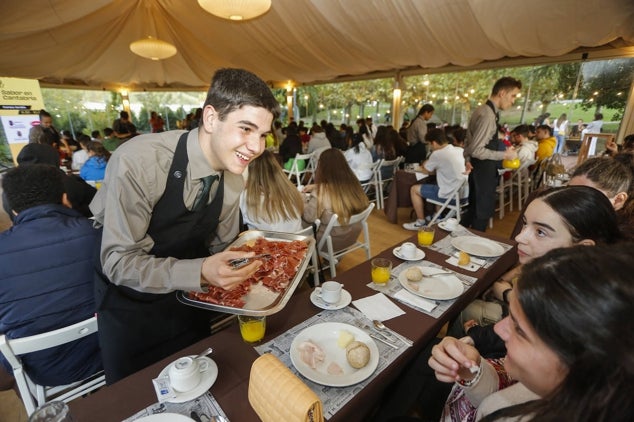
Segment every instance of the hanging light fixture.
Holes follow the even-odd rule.
[[[199,5],[207,12],[216,16],[226,19],[237,21],[247,20],[255,18],[267,12],[271,6],[271,0],[198,0]]]
[[[166,59],[173,56],[178,52],[175,46],[165,41],[149,36],[147,37],[133,42],[128,46],[132,52],[142,57],[153,60],[157,60]]]

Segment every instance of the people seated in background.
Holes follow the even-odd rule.
[[[529,129],[527,125],[519,125],[512,130],[511,135],[513,142],[516,146],[516,151],[521,164],[520,168],[525,169],[536,162],[536,153],[538,149],[538,142],[528,139]]]
[[[508,295],[513,289],[523,266],[538,257],[555,248],[570,247],[576,245],[610,244],[619,241],[621,237],[615,212],[607,198],[600,191],[584,186],[571,186],[541,191],[530,203],[522,216],[523,226],[522,230],[515,238],[518,244],[518,255],[519,265],[502,276],[485,294],[482,299],[478,299],[467,306],[450,330],[453,336],[463,336],[467,330],[462,331],[465,324],[469,329],[474,325],[484,326],[495,323],[504,317],[508,310]]]
[[[80,177],[87,181],[99,181],[104,179],[107,164],[110,157],[110,152],[101,144],[97,142],[89,142],[88,147],[88,152],[89,158],[82,167],[80,171]]]
[[[536,128],[536,136],[538,144],[537,150],[535,154],[537,161],[541,161],[552,156],[555,150],[557,142],[555,137],[553,135],[552,128],[547,125],[541,125]]]
[[[240,202],[240,208],[244,222],[250,229],[267,230],[271,231],[295,233],[303,229],[302,220],[304,205],[302,195],[286,176],[273,153],[265,149],[262,155],[250,163],[248,169],[248,176],[245,190],[241,193]]]
[[[296,154],[302,154],[302,143],[295,126],[290,126],[286,128],[286,135],[279,149],[279,153],[282,159],[284,169],[291,170],[294,162]],[[306,165],[305,160],[301,160],[297,164],[299,171],[304,170]]]
[[[164,121],[162,117],[156,112],[155,111],[151,111],[150,124],[152,133],[159,133],[164,131]]]
[[[119,138],[115,137],[113,129],[109,128],[104,128],[104,136],[102,144],[109,152],[113,152],[122,142]]]
[[[112,127],[113,131],[113,135],[117,138],[123,141],[127,140],[136,135],[137,135],[137,130],[135,125],[130,121],[129,114],[127,111],[121,111],[119,118],[114,120]]]
[[[576,247],[553,250],[525,266],[510,299],[510,315],[495,325],[495,331],[504,341],[507,351],[503,372],[481,356],[477,349],[463,341],[448,336],[433,348],[429,363],[439,381],[456,384],[446,404],[442,421],[467,420],[498,421],[586,421],[601,422],[630,420],[634,414],[634,401],[631,397],[631,387],[634,383],[634,370],[631,363],[634,344],[634,330],[631,314],[634,301],[634,286],[631,281],[634,265],[631,255],[632,246],[619,246]]]
[[[357,137],[361,137],[363,142],[368,150],[372,148],[373,144],[373,139],[371,134],[366,124],[365,119],[359,118],[356,122],[358,127],[358,131],[355,134],[353,138]]]
[[[576,124],[572,126],[571,133],[571,137],[580,138],[583,130],[586,126],[584,123],[583,119],[578,119]]]
[[[615,158],[601,157],[595,157],[586,160],[575,169],[569,182],[569,186],[589,186],[598,190],[608,198],[617,214],[619,224],[623,237],[634,241],[634,177],[632,159],[627,165],[627,160],[623,160],[626,164]]]
[[[92,141],[99,142],[103,142],[103,139],[99,130],[93,130],[91,133],[90,140]]]
[[[66,153],[69,158],[73,156],[71,155],[80,148],[79,142],[76,140],[71,132],[67,130],[62,130],[61,134],[60,145],[61,150]]]
[[[94,290],[94,280],[95,250],[100,238],[91,221],[70,208],[64,188],[64,174],[57,168],[44,164],[20,165],[3,175],[2,186],[12,212],[16,215],[13,226],[0,234],[0,332],[12,339],[34,335],[65,327],[92,317],[95,313]],[[28,354],[22,357],[26,372],[36,383],[51,386],[66,384],[86,378],[102,369],[101,358],[97,335],[93,334],[74,342],[43,351]],[[2,358],[2,365],[10,371],[8,363]]]
[[[581,137],[588,133],[592,134],[596,134],[601,133],[603,124],[603,113],[595,113],[594,120],[587,124],[585,128],[581,132]]]
[[[356,176],[347,164],[343,152],[335,148],[331,148],[322,153],[318,162],[315,178],[315,184],[309,185],[304,188],[304,192],[309,194],[305,199],[303,218],[305,223],[312,224],[318,218],[321,222],[316,238],[319,242],[333,214],[337,214],[338,220],[343,226],[335,227],[331,232],[334,251],[339,250],[353,243],[358,237],[362,228],[361,224],[347,225],[350,217],[363,211],[369,206],[369,202]]]
[[[361,136],[356,135],[353,138],[351,147],[343,153],[350,168],[357,178],[359,182],[363,183],[369,181],[373,175],[372,169],[373,163],[373,158],[371,153],[366,144]]]
[[[82,134],[78,137],[78,141],[80,145],[80,149],[79,149],[73,153],[71,166],[74,171],[79,171],[85,163],[89,158],[88,147],[88,143],[92,142],[89,136]]]
[[[310,139],[308,143],[307,153],[312,153],[316,151],[322,151],[332,147],[330,142],[326,136],[324,129],[320,126],[315,126],[311,132]]]
[[[72,208],[87,218],[92,217],[92,213],[88,207],[96,192],[96,189],[88,184],[77,175],[68,175],[63,171],[59,169],[59,165],[60,161],[58,152],[54,147],[44,144],[29,144],[24,146],[18,155],[17,162],[19,166],[27,166],[35,164],[45,164],[54,167],[64,176],[63,180],[68,200]],[[6,193],[3,192],[3,207],[13,222],[14,216],[9,207],[6,197]]]
[[[424,212],[425,198],[443,202],[457,189],[461,187],[467,179],[463,149],[449,144],[442,129],[430,129],[425,136],[425,140],[430,144],[432,152],[429,159],[423,162],[421,166],[421,172],[425,174],[435,174],[437,184],[415,184],[410,189],[410,196],[417,218],[414,222],[402,224],[406,230],[417,230],[427,224]]]

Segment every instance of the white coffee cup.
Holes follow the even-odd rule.
[[[342,284],[335,281],[327,281],[322,283],[321,287],[318,287],[315,289],[317,293],[321,298],[325,302],[329,304],[335,304],[340,301],[341,297]]]
[[[458,226],[459,225],[459,221],[457,219],[453,218],[447,218],[444,223],[445,227],[449,230],[455,230]]]
[[[186,392],[196,387],[200,382],[202,378],[202,374],[208,367],[208,363],[204,358],[196,359],[192,357],[182,357],[177,360],[170,368],[168,372],[171,387],[178,392]]]
[[[417,250],[416,245],[410,242],[405,242],[400,246],[399,251],[398,251],[401,256],[407,259],[414,259],[416,256],[416,252]]]

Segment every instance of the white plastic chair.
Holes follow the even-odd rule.
[[[301,154],[297,153],[295,157],[292,165],[290,170],[284,169],[284,172],[288,174],[288,179],[291,180],[295,176],[298,189],[302,184],[302,179],[304,174],[315,170],[311,170],[311,160],[314,153],[306,154]],[[304,169],[300,170],[298,166],[298,161],[305,161],[306,164]]]
[[[431,203],[437,206],[437,210],[429,224],[433,224],[440,220],[440,216],[446,208],[450,211],[445,215],[444,219],[454,217],[460,220],[462,208],[468,206],[468,180],[466,177],[462,184],[456,189],[450,193],[444,201],[437,201],[433,199],[425,198],[426,202]]]
[[[404,158],[400,156],[393,160],[382,159],[379,167],[377,171],[379,180],[378,183],[378,190],[377,209],[384,209],[384,200],[387,188],[394,179],[394,175],[399,165]],[[391,176],[384,179],[382,169],[392,167]]]
[[[105,384],[105,373],[101,371],[84,380],[62,386],[44,386],[34,383],[24,369],[19,356],[38,351],[47,349],[71,342],[87,336],[98,331],[97,318],[92,316],[91,318],[69,326],[45,333],[17,339],[9,339],[4,335],[0,336],[0,350],[13,369],[13,374],[28,415],[32,414],[36,407],[53,400],[67,402],[99,388]]]
[[[311,258],[311,265],[305,270],[313,272],[314,287],[320,286],[319,273],[320,268],[319,263],[319,257],[317,251],[316,245]],[[314,232],[319,229],[320,224],[320,220],[316,219],[314,223],[314,229],[312,225],[300,231],[294,234],[300,235],[314,237]]]
[[[336,276],[336,265],[340,257],[348,253],[361,248],[365,249],[367,259],[371,259],[370,246],[370,240],[367,219],[375,206],[372,202],[366,209],[360,213],[352,216],[349,220],[348,225],[357,224],[361,224],[363,235],[363,241],[355,240],[350,244],[341,249],[335,251],[333,247],[332,235],[331,234],[333,228],[343,226],[339,223],[337,214],[333,214],[318,243],[317,248],[319,256],[327,260],[329,264],[331,278]]]
[[[380,180],[379,169],[383,160],[379,159],[372,163],[371,172],[372,170],[372,177],[367,181],[361,184],[361,186],[368,197],[371,201],[375,201],[378,209],[381,208],[379,196],[379,188]],[[372,194],[374,194],[374,198],[372,199]]]

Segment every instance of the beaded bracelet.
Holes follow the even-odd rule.
[[[465,387],[469,387],[472,385],[477,383],[481,377],[483,371],[482,370],[482,365],[476,367],[472,366],[471,368],[477,368],[477,371],[475,375],[471,380],[467,380],[461,379],[457,381],[461,386]]]

